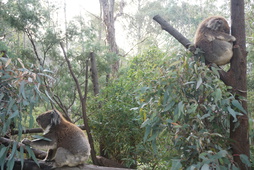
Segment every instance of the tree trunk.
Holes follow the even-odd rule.
[[[90,53],[91,67],[91,74],[94,90],[94,94],[95,96],[99,94],[99,87],[98,76],[98,72],[96,64],[96,58],[94,53],[92,52]]]
[[[244,4],[244,0],[231,0],[231,19],[232,23],[231,28],[232,35],[236,37],[236,45],[240,46],[234,52],[234,57],[231,61],[231,66],[229,71],[230,79],[231,80],[228,85],[232,86],[237,96],[247,98],[247,83],[246,79],[247,61],[246,43],[245,26]],[[248,114],[243,114],[243,116],[238,116],[238,120],[240,124],[236,129],[235,127],[235,123],[231,120],[230,137],[233,140],[232,145],[234,160],[237,164],[241,170],[250,169],[242,162],[240,158],[240,154],[244,154],[250,158],[249,134],[249,123]],[[244,109],[247,111],[247,100],[241,100]]]
[[[91,65],[91,74],[93,85],[94,94],[95,96],[99,94],[99,88],[98,77],[98,73],[96,64],[96,60],[95,56],[93,52],[90,53]],[[107,158],[108,158],[108,156],[105,151],[105,143],[103,138],[101,138],[99,142],[100,157],[101,156]],[[98,108],[101,109],[101,104],[100,105],[99,103]]]
[[[102,6],[103,14],[103,20],[106,27],[106,36],[107,42],[110,48],[110,52],[111,52],[114,54],[118,55],[119,53],[118,47],[116,43],[115,36],[115,28],[114,24],[115,22],[114,13],[114,9],[115,1],[113,0],[100,0],[100,5]],[[112,64],[112,73],[114,77],[118,71],[119,67],[119,60],[116,61],[116,62]]]
[[[93,52],[90,53],[91,65],[91,74],[93,85],[94,94],[95,96],[99,94],[99,88],[98,77],[98,73],[96,65],[96,60],[95,56]],[[108,158],[108,156],[105,152],[105,143],[102,137],[99,142],[100,157],[101,156],[107,158]],[[98,105],[99,109],[101,108],[101,104]]]

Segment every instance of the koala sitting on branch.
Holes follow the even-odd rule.
[[[222,65],[229,63],[233,55],[233,42],[236,40],[234,36],[230,35],[230,29],[228,23],[225,18],[218,16],[213,16],[204,20],[199,26],[196,32],[195,37],[194,43],[196,48],[200,48],[204,53],[205,59],[207,64],[212,63],[214,63],[219,66]]]
[[[80,128],[66,120],[59,111],[55,110],[51,110],[44,113],[37,117],[36,122],[41,126],[44,132],[42,136],[50,140],[42,139],[37,139],[31,141],[27,139],[22,139],[22,143],[29,146],[42,149],[48,149],[47,155],[44,161],[55,161],[53,167],[72,166],[76,166],[85,162],[89,158],[90,152],[90,146],[86,136]]]

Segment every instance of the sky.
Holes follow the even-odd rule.
[[[79,14],[79,12],[84,10],[96,15],[99,15],[100,7],[99,0],[65,0],[66,1],[67,11],[67,15],[70,17],[72,17]],[[64,0],[57,0],[60,2],[58,3],[64,3]]]

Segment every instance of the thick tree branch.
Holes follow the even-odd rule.
[[[190,47],[191,43],[188,39],[187,39],[179,32],[160,16],[158,15],[157,15],[153,17],[154,20],[160,24],[162,29],[166,31],[170,34],[181,43],[184,47],[188,49]]]

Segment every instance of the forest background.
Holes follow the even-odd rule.
[[[225,16],[230,22],[230,2],[222,2],[218,0],[200,0],[195,3],[188,1],[171,0],[157,1],[134,0],[126,1],[98,1],[99,10],[96,14],[81,8],[73,14],[66,5],[71,2],[65,1],[10,0],[0,2],[0,21],[1,79],[0,92],[1,106],[0,120],[1,130],[0,135],[16,141],[5,146],[1,142],[0,161],[3,169],[3,162],[7,162],[7,166],[11,170],[14,165],[15,158],[24,158],[24,149],[28,149],[28,155],[34,159],[33,153],[27,148],[17,149],[19,143],[26,135],[22,134],[24,130],[36,127],[35,118],[39,114],[56,107],[67,119],[78,125],[85,125],[85,129],[89,128],[88,136],[94,147],[95,154],[105,157],[127,167],[142,169],[185,169],[215,167],[237,169],[237,165],[234,161],[229,144],[229,116],[233,116],[236,123],[238,115],[249,113],[250,135],[250,143],[253,137],[253,121],[251,115],[254,110],[253,99],[254,82],[252,63],[254,59],[253,42],[253,19],[254,4],[253,0],[245,0],[246,41],[248,54],[247,63],[248,111],[243,110],[241,104],[223,83],[219,80],[217,68],[208,69],[203,62],[201,57],[195,57],[190,53],[170,35],[161,29],[159,25],[151,19],[158,13],[187,38],[193,42],[195,32],[199,23],[205,18],[215,15]],[[239,155],[248,168],[254,166],[244,155]],[[250,148],[251,161],[253,147]],[[228,70],[228,65],[222,68]],[[72,17],[67,16],[72,13]]]

